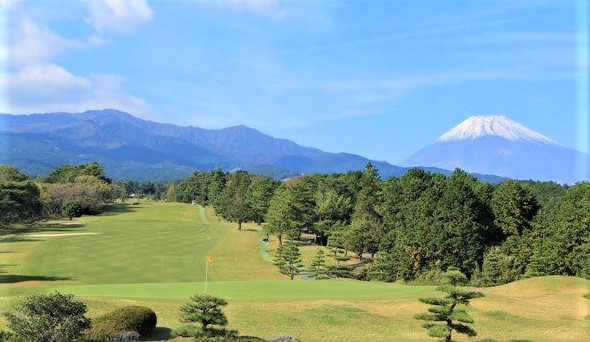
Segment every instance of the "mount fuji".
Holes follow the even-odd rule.
[[[517,179],[529,179],[543,181],[552,181],[571,184],[580,181],[590,179],[589,167],[590,163],[590,156],[563,145],[504,116],[472,116],[441,136],[430,145],[407,158],[400,164],[408,166],[434,167],[448,169],[460,168],[470,172],[490,174]]]

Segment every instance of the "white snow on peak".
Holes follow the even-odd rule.
[[[513,141],[523,140],[528,142],[545,143],[560,145],[559,144],[539,133],[529,129],[522,125],[504,116],[493,115],[491,116],[472,116],[438,138],[435,142],[445,142],[478,138],[485,136],[495,136],[507,139]]]

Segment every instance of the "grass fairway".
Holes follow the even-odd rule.
[[[239,232],[235,224],[222,223],[208,210],[184,204],[144,202],[138,205],[116,205],[107,214],[66,222],[45,223],[23,233],[0,235],[0,311],[5,311],[20,295],[57,290],[74,294],[89,304],[91,318],[117,307],[130,304],[147,305],[157,311],[160,328],[151,340],[172,339],[170,329],[178,325],[178,309],[190,295],[205,291],[205,259],[209,254],[213,259],[208,272],[208,292],[226,298],[230,304],[227,308],[230,328],[239,330],[243,334],[266,338],[286,334],[296,336],[305,341],[431,341],[412,315],[427,309],[417,298],[434,294],[434,287],[415,286],[346,280],[312,281],[289,281],[279,274],[260,248],[261,230],[257,225],[248,224]],[[483,290],[487,297],[474,300],[470,309],[476,321],[475,328],[479,333],[478,338],[457,337],[461,341],[475,341],[486,338],[502,341],[515,340],[546,341],[587,341],[590,335],[590,321],[583,318],[590,313],[590,301],[581,297],[590,290],[590,281],[568,277],[541,277]],[[304,247],[304,259],[311,259],[317,247]],[[0,329],[4,322],[0,316]]]

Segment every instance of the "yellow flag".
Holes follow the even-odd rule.
[[[213,260],[212,256],[208,256],[207,259],[207,260],[209,263],[213,262]]]

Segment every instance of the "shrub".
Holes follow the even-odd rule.
[[[177,336],[186,337],[196,337],[196,341],[207,341],[207,342],[231,340],[238,338],[238,330],[229,330],[222,328],[217,328],[209,327],[205,329],[191,324],[183,325],[176,328],[174,332]]]
[[[201,328],[191,324],[186,324],[188,325],[183,325],[179,326],[174,330],[174,334],[178,336],[185,337],[193,337],[201,335],[204,332]]]
[[[62,216],[69,218],[71,221],[73,217],[80,217],[82,214],[82,207],[81,202],[75,199],[71,199],[64,202],[64,203],[61,208],[61,212]]]
[[[154,311],[148,307],[138,306],[125,306],[99,317],[94,320],[92,327],[86,337],[92,340],[99,340],[103,339],[114,338],[122,332],[136,332],[143,336],[150,334],[155,329],[157,322],[157,317]]]
[[[82,331],[90,327],[91,320],[84,316],[87,310],[86,305],[82,302],[77,301],[73,299],[73,295],[56,292],[51,294],[47,294],[33,295],[26,298],[16,306],[12,312],[7,312],[4,314],[8,322],[8,326],[18,337],[21,341],[41,341],[64,342],[72,341],[81,335]]]

